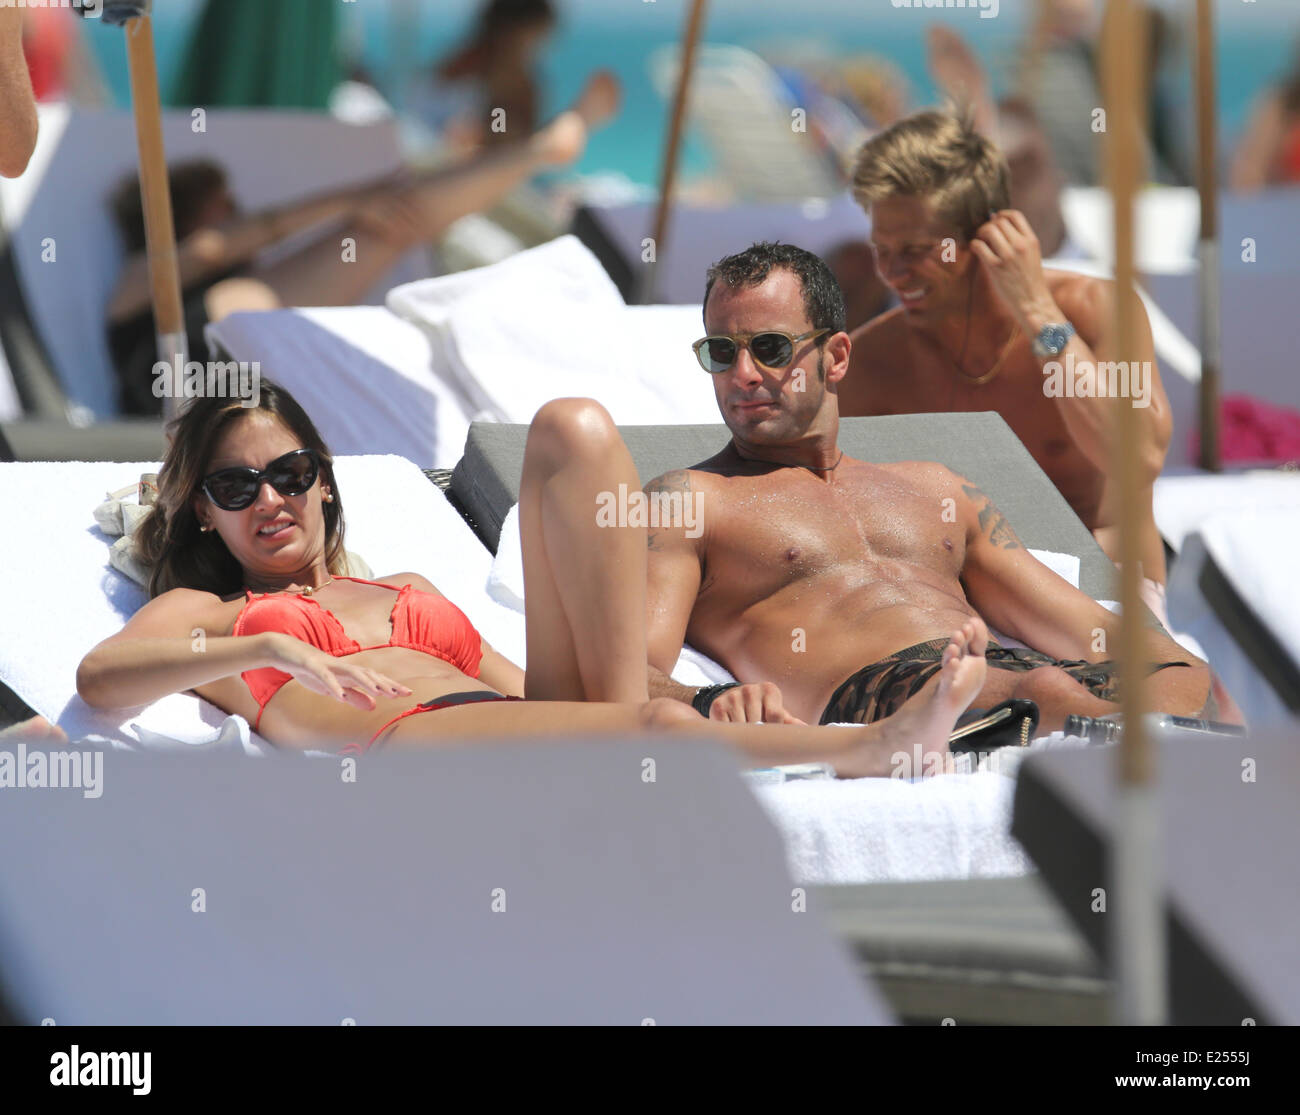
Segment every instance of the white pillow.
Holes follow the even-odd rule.
[[[542,294],[558,298],[569,298],[593,307],[623,307],[622,296],[595,256],[575,236],[569,235],[519,253],[493,265],[398,286],[389,291],[386,301],[390,311],[436,334],[441,334],[460,299],[477,291],[490,290],[508,307],[528,302]]]
[[[698,306],[627,307],[598,260],[574,236],[566,236],[491,266],[395,288],[388,296],[389,309],[419,326],[430,340],[438,365],[450,371],[476,419],[528,423],[542,404],[559,396],[583,396],[598,399],[619,423],[640,424],[712,423],[719,420],[709,377],[699,369],[689,345],[703,333]]]

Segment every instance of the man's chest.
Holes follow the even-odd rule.
[[[1019,346],[993,378],[978,384],[931,355],[916,359],[911,364],[888,375],[880,365],[871,371],[873,412],[894,414],[994,412],[1000,415],[1048,475],[1092,471],[1074,443],[1059,402],[1046,393],[1045,380],[1037,361],[1024,346]]]
[[[958,512],[959,490],[946,498],[897,481],[829,485],[810,475],[769,482],[770,478],[732,483],[717,495],[714,508],[706,501],[704,514],[717,516],[706,524],[705,590],[731,587],[775,591],[785,586],[818,581],[839,582],[903,576],[919,567],[957,575],[964,555],[965,536]]]

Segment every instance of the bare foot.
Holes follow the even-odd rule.
[[[875,725],[883,732],[876,745],[889,751],[890,777],[912,778],[953,769],[947,742],[958,718],[984,686],[987,669],[985,654],[988,642],[988,629],[979,617],[971,617],[952,637],[942,656],[942,666],[936,681],[907,702],[895,713]]]
[[[584,152],[590,133],[605,124],[617,111],[621,100],[621,86],[612,71],[601,70],[591,76],[574,105],[538,131],[531,139],[541,164],[560,166],[573,164]]]
[[[622,86],[614,72],[606,69],[594,72],[586,83],[573,108],[586,122],[591,131],[604,125],[619,109],[622,97]]]
[[[42,716],[38,716],[14,725],[0,732],[0,741],[9,742],[62,743],[68,742],[68,737],[65,731]]]

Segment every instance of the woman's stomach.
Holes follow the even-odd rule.
[[[330,750],[345,743],[366,743],[388,721],[418,704],[435,700],[451,693],[478,690],[491,691],[491,687],[445,661],[423,652],[401,647],[379,647],[336,659],[338,663],[372,670],[413,691],[408,697],[374,697],[374,708],[362,707],[367,703],[354,693],[348,703],[314,692],[295,679],[287,683],[265,704],[260,723],[260,733],[277,746]]]

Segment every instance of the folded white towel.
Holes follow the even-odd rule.
[[[751,787],[782,834],[790,871],[797,881],[809,884],[837,884],[1012,876],[1032,871],[1031,860],[1010,833],[1014,777],[1020,762],[1035,750],[1084,747],[1087,741],[1057,733],[1035,740],[1028,749],[1003,748],[991,753],[996,762],[974,774],[948,774],[913,780],[886,778],[796,781]]]

